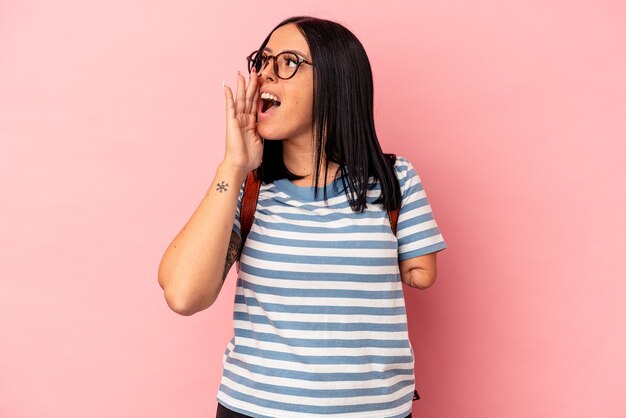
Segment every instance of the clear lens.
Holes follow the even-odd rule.
[[[300,58],[295,54],[288,52],[282,52],[275,57],[275,66],[274,68],[277,72],[278,77],[286,79],[292,77],[299,66]],[[249,72],[255,67],[257,74],[264,70],[267,64],[268,55],[263,52],[257,52],[248,59],[248,68]]]
[[[280,53],[277,58],[278,73],[279,77],[283,78],[287,78],[291,77],[296,70],[298,66],[299,59],[296,54],[290,53]]]
[[[250,69],[255,68],[257,72],[257,73],[261,71],[262,68],[264,68],[266,60],[266,55],[262,53],[256,53],[252,58],[250,62],[250,66],[249,71]]]

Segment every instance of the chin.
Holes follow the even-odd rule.
[[[279,140],[283,139],[283,136],[282,136],[277,133],[270,130],[265,129],[261,126],[257,124],[257,131],[260,137],[261,137],[265,140]]]

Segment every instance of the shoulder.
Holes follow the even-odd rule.
[[[405,156],[396,155],[394,160],[393,167],[395,172],[398,173],[404,173],[408,171],[409,170],[413,169],[413,166],[408,158],[404,157]]]
[[[410,161],[405,157],[397,155],[395,159],[394,168],[397,171],[407,167],[407,166],[411,165]]]
[[[394,167],[394,172],[400,183],[402,189],[406,180],[419,181],[419,176],[416,171],[413,165],[409,159],[403,156],[396,156]]]

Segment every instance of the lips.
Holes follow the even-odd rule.
[[[275,92],[266,87],[259,89],[259,100],[258,104],[259,114],[270,114],[276,111],[276,108],[281,106],[281,100],[279,95]]]
[[[276,92],[266,88],[261,88],[259,92],[260,95],[263,95],[264,93],[268,93],[273,96],[280,101],[280,97]]]

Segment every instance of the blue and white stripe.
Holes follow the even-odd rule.
[[[312,187],[299,187],[284,178],[261,186],[254,221],[242,252],[234,306],[234,335],[224,354],[222,381],[217,396],[218,401],[232,410],[255,417],[377,417],[404,417],[410,413],[414,386],[414,357],[409,339],[402,284],[398,265],[399,261],[445,249],[446,245],[436,223],[419,177],[408,160],[398,157],[395,167],[403,195],[396,236],[391,230],[387,213],[381,206],[372,204],[380,192],[378,185],[368,191],[368,208],[362,213],[353,213],[340,183],[328,186],[328,203],[324,202],[322,190],[315,199]],[[233,228],[238,234],[242,187]]]

